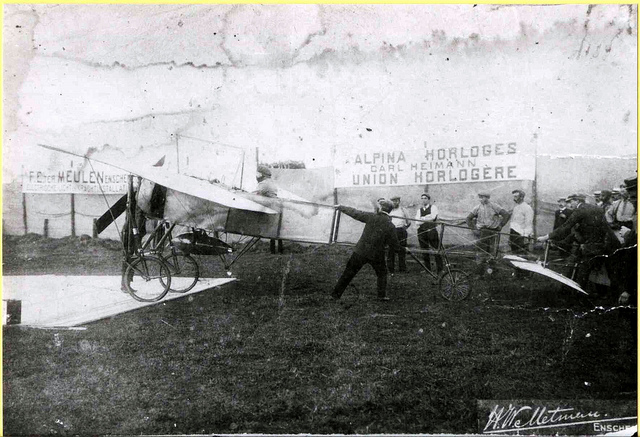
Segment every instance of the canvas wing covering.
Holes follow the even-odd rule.
[[[555,280],[588,296],[588,293],[582,289],[578,283],[552,270],[546,268],[539,264],[514,255],[507,255],[503,258],[507,260],[515,267],[524,270],[540,274]]]

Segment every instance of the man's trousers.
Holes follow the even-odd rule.
[[[377,276],[377,294],[379,298],[386,297],[387,273],[386,267],[383,254],[372,260],[364,257],[354,252],[348,261],[344,271],[338,281],[334,289],[333,294],[334,296],[339,298],[343,293],[351,281],[364,265],[369,264],[372,266]]]
[[[399,271],[403,272],[407,270],[406,261],[406,252],[403,248],[407,246],[407,240],[408,234],[406,228],[401,228],[395,227],[397,237],[402,248],[401,250],[396,252],[392,246],[389,246],[387,256],[387,268],[390,273],[395,273],[395,255],[397,252],[398,258],[398,263]]]
[[[418,238],[421,249],[425,250],[432,249],[439,250],[440,245],[439,236],[436,228],[429,229],[421,225],[418,230]],[[438,273],[443,270],[443,263],[442,256],[438,254],[435,254],[435,258],[437,270]],[[427,268],[431,270],[430,257],[430,253],[424,253],[423,258]]]

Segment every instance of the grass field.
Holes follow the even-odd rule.
[[[248,253],[233,270],[239,280],[227,286],[89,324],[84,331],[55,331],[7,327],[3,328],[4,434],[174,434],[209,433],[470,433],[478,431],[476,402],[483,399],[636,399],[637,373],[635,310],[606,310],[607,301],[589,301],[541,277],[517,281],[501,268],[492,279],[475,280],[471,298],[456,304],[433,298],[434,285],[415,263],[409,264],[409,273],[390,277],[390,302],[375,301],[375,276],[369,266],[362,270],[339,304],[327,298],[351,251],[343,247],[303,247],[285,243],[285,255],[270,255],[265,244]],[[56,240],[30,235],[23,237],[4,237],[4,274],[120,274],[120,252],[115,242],[92,240],[84,244],[74,237]],[[213,258],[198,257],[205,276],[222,273]]]

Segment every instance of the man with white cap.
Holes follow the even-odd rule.
[[[481,264],[482,261],[488,259],[495,253],[500,231],[509,220],[509,212],[498,205],[490,202],[490,194],[487,192],[479,192],[478,196],[480,200],[479,204],[473,208],[466,220],[468,227],[474,231],[474,235],[478,238],[475,244],[480,251],[476,258],[476,263]]]
[[[611,198],[612,202],[614,202],[620,199],[620,188],[618,187],[613,187],[611,191],[612,193]]]
[[[602,192],[598,190],[599,191],[594,191],[593,194],[594,200],[596,205],[599,206],[601,205],[601,196]]]

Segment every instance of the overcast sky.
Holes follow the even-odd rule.
[[[331,165],[333,147],[390,150],[505,141],[536,142],[538,153],[548,155],[574,154],[623,156],[637,153],[637,10],[635,5],[490,6],[480,5],[5,5],[4,62],[5,141],[3,148],[5,180],[19,173],[24,162],[46,165],[52,158],[35,147],[41,142],[80,152],[107,144],[132,157],[141,150],[172,143],[176,132],[247,149],[259,147],[262,161],[302,160],[310,167]]]

